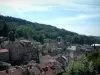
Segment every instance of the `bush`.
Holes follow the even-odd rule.
[[[68,67],[68,75],[97,75],[96,70],[95,72],[92,60],[91,62],[88,61],[86,57],[85,56],[82,60],[78,61],[72,61]]]

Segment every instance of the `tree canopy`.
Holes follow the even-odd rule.
[[[49,39],[53,40],[57,40],[57,36],[58,38],[59,36],[63,39],[62,40],[70,42],[74,44],[89,44],[96,43],[100,43],[100,39],[95,38],[97,37],[91,36],[80,35],[74,32],[69,31],[64,29],[60,29],[56,27],[49,25],[37,23],[36,22],[32,23],[32,22],[17,18],[6,16],[4,16],[0,15],[0,36],[4,36],[6,37],[8,36],[8,32],[13,29],[14,29],[19,37],[20,39],[21,37],[29,39],[30,38],[40,42],[42,43],[46,42],[43,40]]]

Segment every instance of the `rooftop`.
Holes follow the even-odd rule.
[[[100,44],[94,44],[90,45],[92,46],[96,45],[94,46],[100,46]]]
[[[7,49],[0,49],[0,53],[10,52],[7,50]]]
[[[55,62],[55,59],[49,55],[44,55],[46,56],[42,56],[40,59],[41,64],[42,63]]]
[[[20,42],[31,42],[28,40],[20,40]]]
[[[5,69],[4,71],[0,71],[0,75],[22,75],[22,73],[21,69],[9,69],[9,73],[6,73]]]
[[[69,50],[76,51],[76,46],[69,46],[67,49]]]

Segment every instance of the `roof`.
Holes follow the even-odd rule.
[[[76,46],[69,46],[67,49],[69,50],[76,51]]]
[[[28,68],[28,69],[30,73],[33,73],[37,75],[39,74],[39,75],[52,75],[52,69],[49,67],[54,66],[49,64],[45,64],[44,62],[43,64],[36,64],[36,65],[32,65],[31,68]],[[46,67],[48,68],[48,71],[45,72],[43,69],[45,69]],[[47,66],[48,66],[48,67]]]
[[[65,43],[63,42],[59,42],[58,41],[57,46],[61,48],[64,47],[65,47]]]
[[[0,49],[0,53],[10,52],[7,50],[7,49]]]
[[[61,57],[67,61],[69,60],[64,56]]]
[[[6,73],[5,69],[4,71],[0,71],[0,75],[22,75],[22,70],[21,69],[17,69],[13,68],[14,69],[9,69],[9,73]]]
[[[28,40],[19,40],[22,42],[31,42]]]
[[[3,39],[3,36],[1,36],[0,39]]]
[[[9,45],[9,41],[4,41],[0,44],[5,48],[8,43]]]
[[[36,62],[33,60],[32,60],[26,65],[36,65]]]
[[[96,45],[94,46],[100,46],[100,44],[94,44],[90,45],[92,46]]]
[[[55,59],[49,55],[44,55],[46,56],[42,56],[40,59],[41,63],[46,63],[51,62],[55,62]]]
[[[11,66],[11,64],[4,62],[0,61],[0,66]]]

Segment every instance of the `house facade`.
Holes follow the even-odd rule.
[[[9,59],[9,51],[6,49],[0,49],[0,61],[8,61]]]
[[[23,41],[21,41],[17,40],[13,42],[10,42],[9,40],[8,44],[4,47],[9,50],[9,60],[12,61],[18,61],[22,62],[26,61],[35,60],[36,58],[36,54],[32,47],[32,45],[30,41],[21,40]]]

